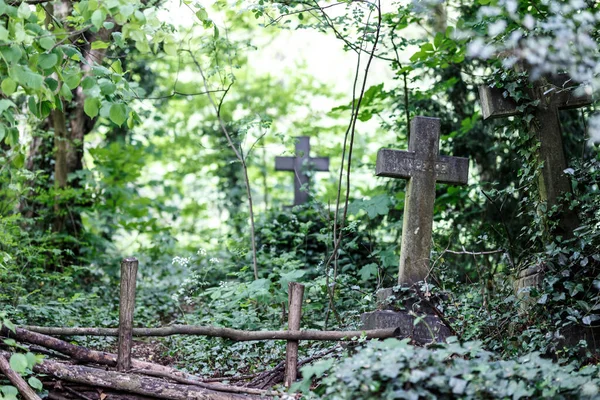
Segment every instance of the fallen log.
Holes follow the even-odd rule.
[[[51,375],[61,380],[90,386],[110,389],[163,399],[174,400],[186,400],[190,399],[205,400],[245,400],[262,398],[258,396],[213,391],[193,385],[187,385],[176,383],[171,383],[161,379],[133,374],[127,374],[79,365],[72,365],[50,360],[44,360],[40,363],[35,365],[33,369],[36,373]],[[0,351],[0,356],[11,356],[8,352]]]
[[[328,341],[348,341],[356,337],[364,337],[368,339],[384,339],[398,336],[399,330],[395,328],[357,331],[319,331],[315,330],[293,331],[245,331],[237,329],[209,326],[173,325],[168,327],[154,328],[133,328],[133,336],[160,336],[183,335],[194,335],[225,338],[237,341],[280,340],[305,340]],[[118,336],[118,328],[97,328],[79,327],[69,328],[57,327],[23,326],[27,330],[43,334],[57,336]]]
[[[26,400],[42,400],[23,378],[16,372],[11,369],[10,365],[8,360],[10,356],[0,355],[0,370],[17,389],[22,396]]]
[[[0,329],[0,335],[7,337],[15,338],[20,341],[41,346],[69,356],[77,361],[93,363],[115,367],[117,362],[117,357],[115,354],[88,349],[84,347],[72,344],[56,338],[21,328],[16,328],[15,332],[10,331],[5,326]],[[151,370],[164,372],[182,376],[189,379],[190,375],[172,368],[136,359],[132,359],[132,367],[139,370]]]
[[[17,328],[15,333],[7,330],[0,330],[0,333],[14,338],[20,341],[31,343],[51,349],[70,356],[77,361],[92,363],[113,367],[117,365],[117,355],[110,353],[92,350],[66,342],[56,338],[38,333],[29,331],[22,328]],[[135,372],[151,376],[159,376],[183,383],[195,385],[207,389],[235,393],[246,393],[259,395],[280,394],[276,392],[270,392],[260,389],[253,389],[215,383],[204,383],[201,378],[195,376],[176,369],[156,364],[134,359],[132,359],[132,366]]]

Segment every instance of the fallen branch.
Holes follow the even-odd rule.
[[[199,380],[189,379],[162,372],[156,371],[142,370],[140,372],[146,375],[157,377],[167,378],[175,381],[181,383],[196,386],[207,389],[232,393],[240,393],[256,395],[280,396],[284,393],[259,389],[236,386],[226,385],[218,383],[205,383]],[[137,371],[132,369],[132,372],[139,372]]]
[[[42,400],[19,374],[12,370],[8,361],[9,356],[3,355],[5,354],[0,354],[0,370],[18,390],[25,400]]]
[[[117,362],[117,356],[110,353],[88,349],[84,347],[75,345],[53,337],[31,331],[21,328],[16,328],[16,332],[13,332],[4,327],[0,328],[0,335],[17,339],[17,340],[41,346],[69,356],[77,361],[100,364],[115,367]],[[160,371],[177,375],[187,378],[194,377],[190,375],[172,368],[156,364],[135,359],[132,359],[132,367],[139,370],[147,370]]]
[[[133,328],[133,336],[160,336],[183,335],[194,335],[225,338],[237,341],[282,340],[345,341],[349,341],[356,337],[364,337],[368,339],[384,339],[398,336],[398,330],[394,328],[358,331],[319,331],[315,330],[293,331],[246,331],[229,328],[207,326],[173,325],[168,327],[154,328]],[[64,336],[118,336],[118,328],[98,328],[78,327],[70,328],[56,327],[22,326],[27,330],[47,335]]]
[[[193,386],[166,382],[165,380],[132,374],[126,374],[78,365],[65,364],[55,361],[45,360],[34,366],[34,372],[51,375],[62,380],[90,386],[106,388],[170,400],[186,400],[190,399],[207,400],[238,400],[258,398],[257,396],[252,396],[219,392]],[[6,352],[0,352],[0,357],[10,354]]]
[[[49,348],[70,356],[77,361],[94,363],[113,367],[117,365],[117,355],[110,353],[92,350],[66,342],[56,338],[38,333],[29,331],[22,328],[17,328],[15,334],[6,330],[0,330],[0,333],[7,334],[21,341],[32,343]],[[249,389],[217,383],[204,383],[201,378],[195,376],[176,369],[156,364],[134,359],[132,359],[132,365],[134,372],[150,376],[166,378],[182,383],[191,384],[203,388],[216,391],[221,391],[233,393],[246,393],[258,395],[281,395],[275,392],[270,393],[264,390],[256,389]]]

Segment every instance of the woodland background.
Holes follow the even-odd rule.
[[[339,356],[306,369],[302,389],[308,392],[311,377],[328,376],[314,395],[378,398],[399,383],[381,371],[348,375],[342,388],[332,371],[351,371],[382,357],[381,346],[398,358],[382,362],[403,368],[418,362],[428,374],[412,382],[417,391],[430,377],[450,374],[443,364],[448,354],[476,354],[464,369],[485,362],[493,369],[520,368],[519,356],[535,360],[536,376],[558,373],[557,379],[529,387],[517,378],[508,397],[521,387],[525,396],[552,390],[592,395],[598,391],[596,366],[587,372],[595,381],[575,385],[581,366],[597,362],[597,355],[585,344],[563,346],[560,329],[592,326],[599,320],[600,200],[598,196],[600,123],[593,106],[560,114],[575,196],[567,200],[583,221],[571,239],[549,234],[546,225],[554,213],[538,200],[536,142],[527,127],[536,122],[527,112],[528,74],[514,72],[513,63],[527,61],[532,76],[565,71],[595,94],[599,75],[598,50],[600,15],[595,1],[353,1],[158,1],[92,0],[72,1],[0,1],[0,317],[13,323],[55,326],[117,326],[119,259],[135,255],[140,261],[135,323],[140,326],[159,326],[176,323],[217,325],[250,330],[284,328],[287,282],[298,281],[306,284],[303,329],[355,329],[361,312],[374,310],[376,290],[396,284],[405,181],[374,178],[376,152],[380,147],[407,148],[410,118],[419,114],[442,119],[441,153],[471,158],[469,187],[439,186],[435,205],[433,268],[427,290],[442,299],[439,308],[452,322],[461,344],[451,351],[414,348],[399,342],[374,343],[353,355]],[[233,343],[222,339],[174,337],[151,345],[156,357],[195,373],[213,375],[251,372],[282,359],[283,343]],[[292,174],[274,171],[274,156],[293,154],[296,135],[311,136],[312,156],[330,156],[331,173],[314,173],[311,203],[290,209]],[[476,87],[491,82],[525,103],[523,118],[482,122]],[[522,298],[514,294],[512,283],[520,270],[540,265],[548,269],[542,287],[532,289],[525,313]],[[105,348],[115,344],[109,339],[76,338],[80,343]],[[306,356],[322,350],[324,343],[300,347]],[[558,365],[538,357],[540,353],[561,361]],[[297,58],[295,44],[310,53]]]

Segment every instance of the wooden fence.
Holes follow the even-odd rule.
[[[46,335],[61,336],[118,336],[117,371],[126,371],[132,368],[132,336],[199,335],[203,336],[227,338],[236,341],[250,341],[287,340],[284,379],[284,384],[287,388],[297,379],[299,341],[307,340],[326,341],[336,341],[351,340],[357,337],[364,337],[370,339],[376,338],[380,339],[398,336],[398,329],[380,329],[364,331],[332,331],[300,330],[304,285],[291,281],[288,286],[288,331],[247,331],[221,327],[205,326],[176,325],[157,328],[133,328],[133,319],[135,303],[136,281],[138,266],[138,260],[134,258],[125,258],[121,263],[120,300],[119,309],[119,328],[60,327],[23,326],[24,329]]]

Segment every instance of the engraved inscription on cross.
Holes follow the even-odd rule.
[[[294,171],[294,205],[301,205],[308,201],[309,194],[307,188],[310,179],[306,173],[306,169],[310,169],[316,171],[329,171],[329,157],[320,157],[310,158],[310,138],[303,136],[297,138],[298,140],[295,147],[296,157],[276,157],[275,164],[276,171]]]
[[[430,253],[432,237],[433,213],[436,189],[436,182],[458,185],[467,184],[469,164],[468,158],[444,156],[439,154],[440,118],[416,117],[411,122],[411,133],[409,142],[408,151],[403,151],[388,149],[380,149],[377,156],[376,175],[394,178],[408,179],[405,199],[398,283],[402,285],[411,285],[426,278],[429,272]]]
[[[533,112],[535,120],[536,133],[540,146],[538,152],[539,161],[543,163],[542,171],[539,177],[539,192],[540,200],[547,202],[548,209],[555,205],[559,205],[559,197],[571,192],[571,181],[564,171],[568,168],[563,147],[559,116],[559,110],[583,107],[592,103],[591,94],[574,90],[575,85],[565,73],[541,79],[533,83],[533,88],[526,90],[532,101],[538,100],[539,104]],[[517,103],[511,98],[504,95],[505,90],[484,85],[479,87],[479,92],[484,120],[490,118],[508,117],[520,114]],[[564,234],[569,235],[580,225],[575,211],[564,209],[559,224]]]

